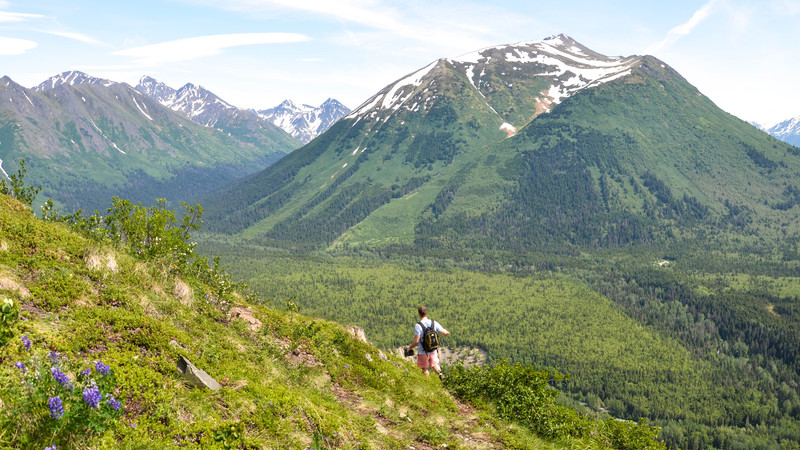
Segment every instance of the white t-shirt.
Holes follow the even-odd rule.
[[[422,336],[423,330],[418,321],[415,325],[414,334],[416,336]],[[423,350],[421,338],[418,344],[418,354],[428,354],[430,353]],[[434,328],[435,332],[446,331],[438,322],[434,321],[435,325]],[[426,317],[420,321],[427,327],[431,326],[431,319]],[[435,352],[429,352],[434,354]]]

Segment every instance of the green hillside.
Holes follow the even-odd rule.
[[[195,257],[187,234],[197,224],[180,219],[170,225],[171,212],[158,208],[121,213],[130,202],[115,200],[118,209],[107,223],[115,232],[85,221],[72,221],[82,232],[72,231],[66,222],[48,222],[35,218],[26,205],[0,194],[0,445],[4,448],[294,448],[505,448],[665,448],[653,439],[657,428],[617,421],[605,415],[579,413],[556,403],[557,392],[548,387],[548,380],[561,378],[557,374],[509,364],[480,369],[454,368],[443,384],[435,377],[427,378],[409,361],[355,338],[350,327],[281,310],[251,295],[205,259]],[[221,384],[217,391],[193,387],[178,371],[183,357]],[[154,240],[138,233],[154,223],[167,223]],[[189,208],[184,217],[198,218],[198,210]],[[504,395],[491,394],[500,388]]]

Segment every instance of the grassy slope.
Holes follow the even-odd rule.
[[[49,349],[76,363],[101,360],[110,365],[118,383],[115,396],[123,402],[123,416],[102,435],[67,434],[51,439],[46,405],[41,405],[42,414],[9,423],[9,414],[25,400],[14,393],[21,377],[14,363],[29,357],[17,336],[5,346],[0,357],[0,425],[0,445],[35,447],[57,444],[59,448],[124,447],[129,448],[190,446],[209,447],[209,438],[232,424],[245,424],[243,443],[261,448],[307,448],[316,436],[320,445],[348,448],[431,448],[442,444],[462,448],[484,448],[500,444],[516,448],[561,447],[534,439],[526,431],[455,403],[436,378],[424,378],[412,364],[393,355],[383,362],[376,348],[353,338],[340,324],[277,312],[232,295],[207,305],[208,287],[193,279],[179,279],[160,266],[140,261],[126,253],[75,235],[62,225],[46,223],[32,217],[28,209],[8,197],[0,196],[0,296],[20,301],[24,310],[15,334],[27,334],[33,343],[31,351],[41,357]],[[223,384],[217,393],[190,388],[183,382],[174,364],[182,354]],[[254,330],[244,321],[225,312],[232,305],[245,308],[263,325]]]

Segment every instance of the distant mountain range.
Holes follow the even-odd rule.
[[[416,249],[493,249],[524,252],[532,249],[665,243],[677,238],[744,236],[775,237],[777,233],[800,234],[800,183],[795,175],[800,168],[800,152],[723,111],[665,63],[651,56],[611,57],[601,55],[562,34],[542,40],[487,48],[452,59],[439,59],[383,88],[317,139],[272,166],[206,198],[208,226],[218,231],[290,246],[405,246]]]
[[[267,121],[279,127],[297,139],[300,143],[305,144],[328,129],[334,123],[349,113],[349,109],[335,99],[328,99],[318,107],[307,105],[299,106],[290,100],[286,100],[274,108],[259,110],[246,110],[240,109],[224,101],[211,92],[200,86],[189,83],[176,90],[148,76],[143,76],[135,89],[155,99],[165,106],[202,125],[219,128],[224,131],[234,122],[238,130],[243,122],[251,122],[257,124]]]
[[[336,122],[350,113],[350,109],[334,99],[329,98],[318,107],[304,104],[298,105],[290,100],[286,100],[273,108],[257,111],[257,114],[283,129],[304,144],[306,144],[327,130]]]
[[[189,85],[180,91],[173,92],[153,81],[153,93],[162,96],[159,101],[126,84],[98,78],[79,72],[66,72],[49,79],[32,89],[25,88],[6,76],[0,79],[0,166],[6,174],[15,172],[15,163],[23,157],[27,159],[29,171],[26,182],[43,185],[42,197],[51,197],[67,209],[103,210],[115,194],[151,204],[157,196],[180,201],[207,191],[267,166],[298,147],[297,141],[278,127],[248,111],[235,109],[209,92]],[[174,99],[168,108],[160,102]]]

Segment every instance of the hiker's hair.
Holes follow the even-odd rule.
[[[418,312],[420,317],[424,317],[427,316],[428,311],[426,307],[424,306],[419,306],[418,308]]]

